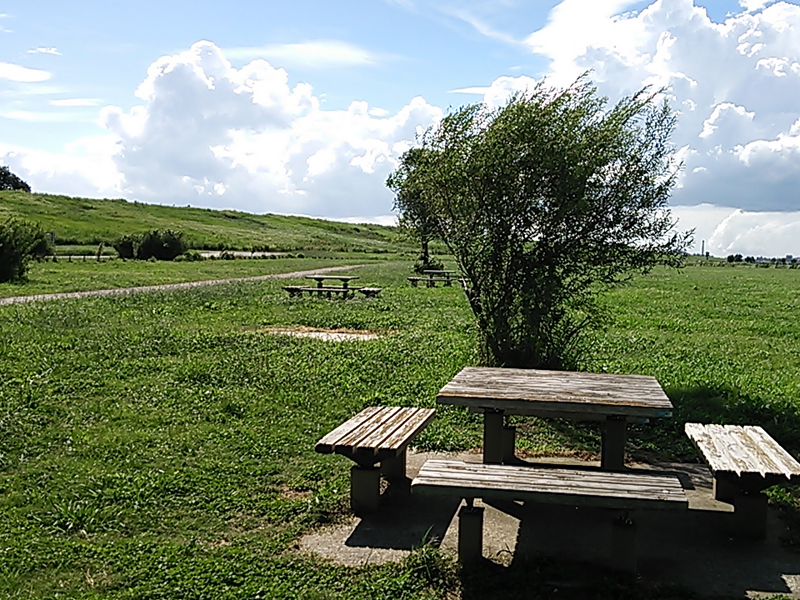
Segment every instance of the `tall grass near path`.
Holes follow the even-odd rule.
[[[384,262],[359,269],[360,283],[384,288],[379,298],[342,301],[287,297],[280,281],[240,283],[182,291],[0,307],[0,598],[453,598],[460,593],[455,569],[424,548],[406,563],[365,568],[343,567],[297,553],[294,544],[301,533],[347,514],[349,460],[313,453],[315,440],[362,408],[374,404],[435,406],[435,394],[461,367],[476,362],[474,324],[462,291],[458,287],[429,289],[408,287],[409,262]],[[795,318],[798,271],[687,268],[684,272],[659,270],[606,298],[616,322],[594,344],[586,369],[656,375],[676,406],[675,417],[632,428],[630,445],[635,459],[698,460],[681,431],[684,420],[760,423],[797,457],[800,452],[797,393],[800,387],[800,329]],[[596,426],[526,418],[521,424],[519,447],[528,454],[593,452],[599,446]],[[481,418],[460,408],[442,406],[417,443],[424,449],[469,449],[481,445]],[[335,343],[270,333],[276,327],[370,330],[382,334],[377,340]],[[646,592],[612,582],[592,589],[593,597],[685,597]],[[543,577],[523,584],[531,598],[553,594]],[[424,577],[432,564],[450,576]],[[781,496],[791,517],[795,497]],[[577,599],[585,589],[558,592]]]

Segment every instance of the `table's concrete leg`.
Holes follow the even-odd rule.
[[[637,525],[629,515],[625,514],[615,518],[612,524],[612,531],[611,564],[614,569],[630,573],[635,573],[637,568]]]
[[[609,416],[604,423],[602,434],[601,463],[601,468],[605,470],[611,470],[618,471],[624,469],[624,453],[626,437],[626,417]]]
[[[515,455],[515,444],[516,428],[511,426],[504,426],[502,432],[503,458],[503,462],[513,462]]]
[[[766,535],[767,513],[767,496],[760,492],[748,493],[739,492],[733,499],[734,511],[733,519],[734,529],[733,533],[738,536],[751,539],[764,539]]]
[[[459,511],[458,557],[463,564],[473,563],[479,561],[482,557],[482,533],[484,508],[465,505]]]
[[[351,469],[351,508],[356,515],[360,515],[378,510],[380,498],[380,469],[377,467],[371,467],[353,466]]]
[[[405,448],[401,453],[394,457],[385,459],[381,463],[381,469],[382,473],[387,480],[394,483],[407,481],[406,472],[406,453]]]
[[[486,464],[502,464],[504,456],[504,445],[503,441],[504,437],[503,429],[504,413],[499,411],[484,411],[484,447],[483,462]]]

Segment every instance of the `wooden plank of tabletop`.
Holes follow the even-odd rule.
[[[500,410],[518,414],[577,413],[616,414],[625,416],[652,417],[670,416],[673,406],[656,379],[650,376],[588,373],[526,369],[466,367],[438,392],[437,401],[444,404],[452,404]]]

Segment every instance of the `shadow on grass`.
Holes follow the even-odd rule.
[[[791,594],[800,575],[800,564],[796,555],[783,549],[778,541],[781,525],[775,514],[770,515],[767,540],[763,542],[733,538],[729,536],[731,513],[704,510],[634,511],[638,526],[637,549],[639,569],[637,575],[617,572],[609,567],[612,521],[619,511],[597,508],[578,508],[567,506],[491,502],[490,506],[519,520],[516,538],[507,557],[494,556],[495,562],[483,559],[479,564],[462,567],[462,600],[486,598],[565,598],[630,599],[747,598],[751,589],[768,594]]]
[[[398,487],[383,496],[381,510],[373,514],[365,515],[345,542],[347,546],[391,549],[398,550],[410,550],[430,541],[440,543],[454,517],[460,503],[460,498],[443,496],[424,496],[409,493],[409,490]]]
[[[666,419],[654,419],[650,423],[630,425],[628,451],[636,458],[647,459],[654,455],[666,460],[695,462],[703,460],[684,433],[684,424],[689,422],[760,426],[790,453],[797,457],[800,452],[800,407],[787,398],[768,399],[746,395],[734,388],[728,387],[697,386],[685,388],[665,388],[666,392],[674,406],[673,417]]]

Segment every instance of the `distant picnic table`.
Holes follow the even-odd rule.
[[[304,278],[316,281],[317,286],[283,286],[283,289],[289,292],[290,296],[300,296],[304,293],[314,296],[331,298],[334,296],[338,296],[343,299],[355,297],[357,291],[368,297],[375,297],[381,290],[381,288],[350,286],[350,282],[359,278],[358,276],[344,275],[314,274],[308,275]],[[341,285],[325,285],[327,280],[337,281],[341,282]]]
[[[446,286],[451,286],[454,281],[459,282],[459,278],[453,275],[459,272],[455,270],[425,270],[421,272],[426,277],[410,277],[406,279],[412,284],[415,288],[419,282],[424,282],[427,287],[435,287],[436,283],[439,282]]]

